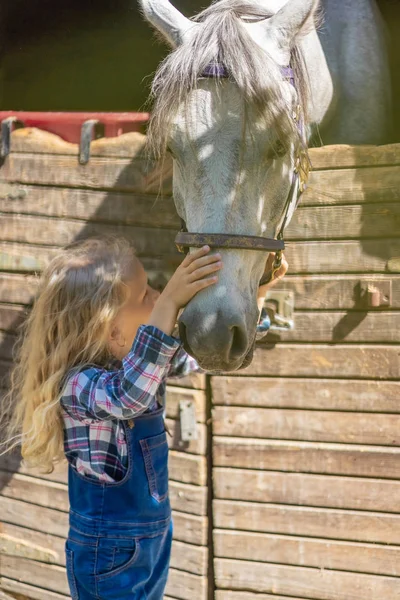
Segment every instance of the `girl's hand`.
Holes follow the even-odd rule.
[[[209,255],[210,246],[204,246],[192,254],[188,254],[169,281],[162,293],[160,299],[167,298],[175,304],[178,310],[186,305],[193,297],[198,292],[216,283],[219,278],[214,274],[221,269],[222,265],[220,254]]]
[[[216,274],[222,267],[221,256],[219,253],[211,255],[208,254],[210,250],[210,246],[204,246],[195,252],[186,256],[171,278],[158,299],[151,315],[149,324],[154,325],[169,334],[173,331],[179,309],[183,307],[201,290],[211,286],[217,282],[218,278]]]

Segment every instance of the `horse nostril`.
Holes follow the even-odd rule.
[[[230,354],[232,358],[239,357],[243,356],[243,355],[247,350],[248,344],[248,340],[247,335],[244,329],[235,325],[231,330],[233,335],[232,336],[232,342],[230,350]]]

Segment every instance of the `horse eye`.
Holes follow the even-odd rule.
[[[275,143],[271,144],[269,148],[267,153],[268,159],[273,160],[273,159],[282,158],[287,153],[287,149],[281,141],[277,140]]]

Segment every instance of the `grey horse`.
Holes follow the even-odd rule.
[[[156,72],[152,89],[155,102],[149,129],[149,143],[152,152],[161,159],[167,151],[172,154],[174,167],[174,197],[177,210],[190,232],[238,234],[274,238],[281,227],[300,144],[369,143],[376,144],[385,141],[390,111],[390,86],[385,44],[385,32],[375,1],[369,0],[311,0],[218,0],[192,20],[186,18],[166,0],[141,0],[143,14],[174,48]],[[266,253],[247,249],[223,248],[222,252],[224,267],[217,284],[195,296],[180,316],[180,333],[186,348],[204,368],[215,371],[239,369],[251,362],[258,316],[256,293],[266,260]],[[289,65],[293,76],[287,76]]]

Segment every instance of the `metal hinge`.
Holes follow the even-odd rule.
[[[185,442],[198,439],[198,433],[195,408],[195,403],[191,400],[180,400],[180,418],[181,440]]]
[[[270,329],[272,331],[294,330],[294,291],[276,290],[272,290],[267,292],[264,304],[264,310],[269,317],[271,322]]]

